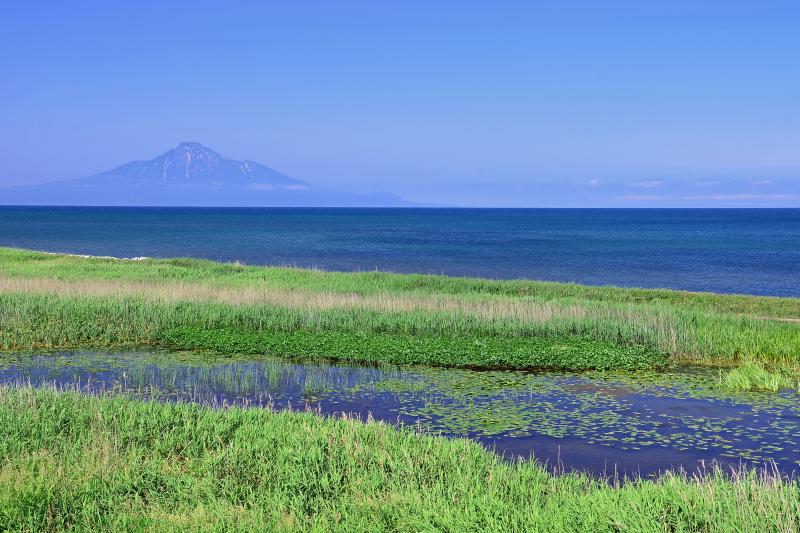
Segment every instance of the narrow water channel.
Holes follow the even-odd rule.
[[[712,369],[682,368],[660,373],[584,373],[483,371],[421,367],[365,366],[320,362],[291,362],[277,358],[200,360],[197,355],[142,351],[130,352],[74,351],[40,354],[0,354],[0,382],[8,384],[28,384],[80,390],[90,393],[122,392],[148,399],[197,402],[214,406],[231,405],[300,409],[311,408],[327,415],[345,413],[417,427],[431,433],[472,438],[508,458],[533,456],[552,467],[586,471],[600,475],[653,474],[672,467],[691,471],[714,462],[725,467],[774,463],[787,475],[800,469],[800,395],[788,389],[779,393],[730,393],[717,386],[718,371]]]

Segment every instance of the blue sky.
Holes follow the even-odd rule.
[[[199,141],[226,155],[256,160],[317,185],[362,192],[391,191],[413,200],[469,206],[800,206],[800,2],[756,2],[587,2],[374,2],[25,2],[12,0],[0,6],[0,185],[26,184],[85,176],[131,160],[150,158],[185,140]]]

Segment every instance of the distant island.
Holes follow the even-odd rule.
[[[389,194],[360,194],[321,188],[304,181],[290,177],[262,164],[248,160],[241,161],[224,156],[197,142],[185,142],[150,160],[129,162],[111,170],[87,177],[29,186],[22,186],[0,189],[0,205],[138,206],[278,207],[406,207],[416,205],[397,196]]]

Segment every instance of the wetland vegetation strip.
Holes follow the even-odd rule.
[[[7,350],[85,346],[158,345],[182,349],[211,349],[224,353],[269,353],[288,356],[325,356],[358,361],[382,360],[399,363],[520,368],[539,366],[571,369],[652,368],[679,361],[734,365],[749,360],[776,367],[800,366],[800,323],[786,320],[800,316],[800,299],[706,294],[663,290],[616,289],[531,281],[505,281],[380,273],[334,273],[300,269],[253,267],[188,259],[132,261],[59,255],[0,248],[0,347]]]
[[[487,371],[379,364],[367,366],[310,360],[294,361],[269,357],[223,358],[149,351],[123,352],[80,351],[39,354],[1,354],[0,383],[32,385],[97,395],[113,393],[144,400],[197,403],[213,407],[234,406],[310,410],[322,415],[372,419],[418,429],[426,433],[473,439],[510,460],[535,458],[555,471],[582,471],[602,478],[611,474],[653,476],[672,468],[694,473],[703,464],[728,468],[772,466],[784,475],[794,475],[800,468],[800,395],[789,389],[770,394],[731,392],[714,369],[683,367],[664,372],[553,372]]]
[[[669,472],[656,480],[634,480],[619,485],[577,474],[553,475],[534,462],[509,463],[467,440],[427,436],[381,423],[319,417],[305,413],[234,408],[215,410],[198,405],[135,401],[121,396],[100,398],[41,389],[1,387],[0,398],[0,529],[22,531],[90,530],[95,531],[165,530],[180,531],[226,530],[369,531],[390,530],[503,531],[796,531],[800,525],[800,485],[769,471],[744,471],[732,476],[713,470],[693,477]]]

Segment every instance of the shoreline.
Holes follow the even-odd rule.
[[[72,257],[88,259],[107,259],[127,261],[143,261],[153,259],[150,257],[145,256],[129,257],[131,258],[124,257],[108,256],[102,255],[80,254],[57,252],[53,252],[33,250],[17,248],[12,248],[15,249],[51,255]]]
[[[426,277],[503,284],[515,284],[550,285],[581,288],[587,290],[597,290],[622,291],[659,294],[664,293],[674,293],[700,297],[704,296],[724,298],[765,299],[800,301],[800,296],[786,296],[729,292],[717,292],[709,290],[693,290],[663,287],[625,286],[605,284],[601,285],[588,284],[572,281],[555,281],[537,278],[501,278],[478,276],[454,275],[417,272],[404,272],[389,270],[338,270],[319,267],[297,266],[293,264],[249,264],[241,260],[221,261],[199,257],[162,257],[140,256],[128,257],[57,252],[15,247],[0,246],[0,253],[4,250],[35,254],[41,254],[88,259],[99,259],[123,261],[144,261],[163,262],[190,261],[255,269],[282,269],[346,275],[380,274],[390,276]],[[800,321],[800,312],[797,317],[789,317],[793,321]],[[755,318],[770,319],[773,317],[765,316]]]

